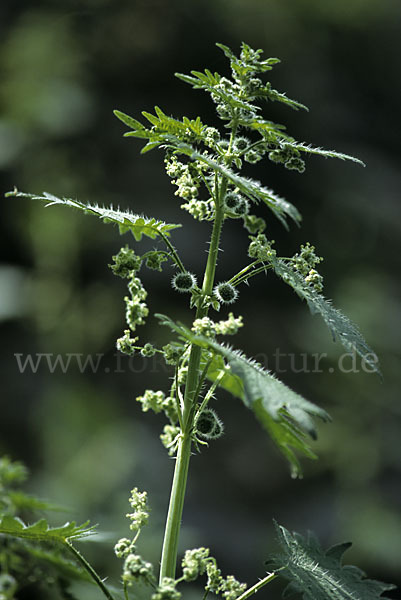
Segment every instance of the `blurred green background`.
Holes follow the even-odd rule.
[[[356,322],[381,359],[384,381],[369,373],[342,372],[337,365],[343,348],[333,342],[323,324],[281,282],[262,277],[243,289],[235,311],[243,314],[246,326],[233,343],[267,363],[277,349],[283,353],[327,353],[320,373],[294,372],[285,358],[280,379],[332,413],[334,423],[321,426],[315,448],[321,460],[304,464],[305,479],[295,481],[251,414],[234,399],[220,393],[216,405],[228,433],[192,460],[181,548],[209,545],[224,571],[250,583],[263,575],[266,555],[276,548],[272,519],[299,531],[315,530],[325,545],[348,539],[355,543],[345,557],[378,578],[401,583],[400,332],[400,107],[401,5],[399,0],[221,0],[118,0],[2,1],[0,9],[0,163],[2,192],[17,188],[124,207],[172,222],[182,222],[185,227],[173,233],[173,241],[199,276],[203,269],[209,224],[195,222],[180,209],[158,151],[140,157],[138,140],[121,138],[124,128],[111,114],[114,107],[135,116],[157,104],[169,115],[197,117],[214,126],[217,122],[210,99],[174,78],[173,73],[206,68],[227,74],[227,61],[215,44],[216,40],[238,49],[241,40],[283,60],[270,75],[273,86],[310,107],[308,114],[269,104],[264,108],[267,117],[284,123],[297,139],[359,156],[368,167],[311,157],[304,176],[263,161],[247,172],[296,204],[304,216],[303,227],[286,232],[268,216],[269,231],[282,255],[290,255],[308,239],[326,259],[322,266],[327,296]],[[173,466],[158,438],[164,420],[142,413],[134,398],[147,387],[167,389],[169,373],[159,361],[124,360],[117,369],[114,345],[124,327],[124,282],[114,277],[106,265],[125,240],[95,219],[58,207],[44,210],[42,204],[9,198],[1,200],[0,318],[2,350],[0,452],[25,462],[31,471],[29,490],[72,509],[66,517],[99,522],[106,543],[86,546],[100,571],[118,579],[120,566],[110,545],[128,532],[125,515],[129,491],[134,485],[149,492],[153,521],[141,540],[142,553],[157,564]],[[64,373],[45,368],[20,373],[15,354],[78,353],[104,356],[97,374],[72,366]],[[169,268],[162,273],[143,272],[150,308],[189,321],[186,302],[171,291]],[[227,223],[218,275],[221,281],[246,261],[247,236],[237,222]],[[155,319],[151,318],[141,333],[152,341],[159,339]],[[272,587],[269,598],[280,598],[280,586]]]

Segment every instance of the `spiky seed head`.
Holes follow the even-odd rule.
[[[215,296],[217,297],[218,301],[224,304],[229,304],[234,303],[238,296],[238,292],[234,286],[227,282],[224,282],[217,285],[214,289]]]
[[[196,422],[196,431],[197,435],[206,439],[215,439],[220,438],[224,431],[224,427],[222,422],[217,415],[214,410],[206,408],[200,414]]]
[[[241,151],[245,150],[249,145],[250,143],[249,139],[241,136],[236,138],[234,143],[236,150]]]
[[[241,200],[241,196],[238,194],[234,192],[228,192],[225,198],[225,201],[226,207],[232,211],[235,211],[236,207],[237,207]]]
[[[172,287],[177,291],[183,293],[192,291],[196,285],[196,276],[189,272],[179,272],[174,275],[172,282]]]
[[[245,216],[249,211],[249,203],[246,199],[241,197],[240,201],[234,210],[235,214],[239,216]]]

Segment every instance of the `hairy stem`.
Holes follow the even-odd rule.
[[[69,540],[66,540],[65,543],[66,547],[70,550],[77,560],[88,573],[101,590],[108,600],[114,600],[114,598],[100,577],[89,563],[77,549],[73,546]]]
[[[192,345],[190,354],[187,379],[184,398],[183,425],[182,436],[179,443],[171,491],[170,500],[164,535],[159,582],[165,577],[175,578],[178,544],[188,472],[192,441],[192,432],[197,396],[201,355],[201,350],[200,346]],[[224,216],[223,202],[227,187],[227,181],[223,181],[216,200],[216,209],[207,262],[203,282],[202,290],[205,295],[212,295],[220,240]],[[197,307],[196,318],[202,318],[207,315],[208,308],[201,305]]]
[[[257,583],[247,590],[240,596],[239,596],[237,600],[245,600],[252,595],[256,593],[263,587],[268,583],[269,583],[278,576],[276,573],[269,573],[266,577],[259,581]]]

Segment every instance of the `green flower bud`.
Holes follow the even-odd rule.
[[[138,337],[132,338],[130,336],[130,330],[124,330],[124,336],[117,339],[116,344],[116,348],[121,352],[130,356],[135,353],[135,347],[137,340],[138,342]]]
[[[140,352],[142,357],[151,357],[155,355],[156,351],[156,350],[152,344],[148,343],[147,342]]]
[[[135,547],[131,540],[130,540],[126,538],[122,538],[115,544],[114,549],[114,551],[117,557],[120,558],[126,558],[130,553],[134,553],[135,551]]]
[[[129,554],[125,560],[123,571],[123,581],[129,585],[138,580],[142,578],[149,581],[154,581],[153,566],[150,562],[145,561],[140,555],[134,554]]]
[[[163,577],[162,581],[157,589],[158,590],[151,595],[151,600],[180,600],[182,595],[176,588],[176,582],[174,579],[167,577]]]
[[[186,551],[182,563],[183,573],[183,577],[185,581],[192,581],[196,579],[199,575],[203,575],[205,572],[207,564],[207,560],[209,556],[209,549],[202,547]]]

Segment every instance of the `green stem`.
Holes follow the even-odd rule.
[[[269,583],[278,576],[276,573],[269,573],[266,577],[259,581],[254,585],[243,593],[242,595],[237,598],[237,600],[245,600],[251,595],[256,593],[263,587],[268,583]]]
[[[222,370],[214,382],[209,389],[204,398],[196,413],[198,417],[206,407],[214,392],[218,386],[225,375],[226,373]]]
[[[83,556],[71,543],[68,539],[64,541],[67,547],[72,553],[78,561],[88,573],[101,590],[108,600],[114,600],[114,598],[108,589],[105,585],[100,577],[89,563]]]
[[[159,231],[159,234],[169,249],[177,265],[182,272],[186,272],[186,270],[182,262],[179,257],[177,252],[172,244],[169,240],[167,236],[163,232]]]
[[[229,280],[230,285],[235,283],[235,282],[251,269],[253,269],[258,263],[259,265],[260,260],[258,259],[249,264],[240,271]]]
[[[242,283],[247,281],[250,278],[263,272],[266,274],[267,270],[272,267],[270,265],[262,264],[264,265],[252,271],[252,272],[241,276],[237,278],[234,282],[231,280],[228,282],[232,284],[232,285],[237,286]]]
[[[185,494],[192,440],[190,434],[184,434],[179,443],[170,497],[170,501],[166,523],[160,570],[159,582],[161,585],[163,577],[169,577],[174,578],[175,574],[179,534]]]
[[[164,577],[175,578],[178,544],[187,480],[190,456],[191,452],[193,422],[197,397],[200,364],[202,352],[200,346],[192,345],[189,360],[187,380],[184,397],[183,425],[182,436],[179,443],[172,485],[168,512],[165,529],[159,579],[160,583]],[[223,202],[227,188],[227,181],[223,179],[216,201],[215,217],[203,283],[202,290],[205,295],[212,295],[221,233],[224,217]],[[202,318],[207,315],[208,307],[198,306],[195,318]]]

